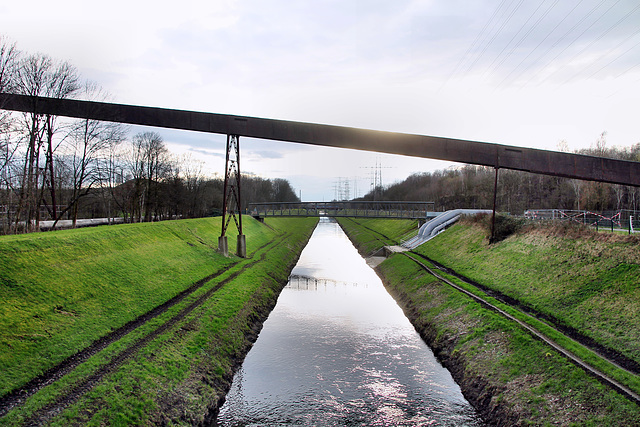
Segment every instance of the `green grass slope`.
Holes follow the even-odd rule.
[[[443,363],[449,369],[467,397],[491,425],[525,426],[529,425],[544,426],[558,425],[567,426],[625,426],[640,425],[640,412],[637,405],[605,386],[555,351],[545,343],[536,339],[501,315],[484,307],[469,297],[444,284],[425,272],[403,255],[396,254],[379,266],[379,271],[389,290],[403,307],[415,326]]]
[[[450,370],[466,396],[490,423],[497,425],[565,425],[569,426],[640,425],[640,412],[638,405],[603,384],[515,323],[432,276],[403,254],[394,254],[376,268],[389,291],[403,308],[408,317],[445,366]],[[572,310],[574,316],[565,316],[567,322],[581,316],[594,316],[595,310],[579,312],[596,301],[602,304],[596,321],[610,326],[607,335],[625,334],[632,340],[636,332],[613,326],[613,319],[624,317],[617,308],[623,301],[604,303],[600,294],[614,286],[619,290],[627,289],[624,296],[632,306],[638,302],[633,286],[639,278],[627,272],[633,268],[615,266],[635,263],[638,242],[633,239],[583,234],[560,229],[531,229],[489,246],[487,227],[472,221],[456,225],[416,250],[489,287],[500,286],[500,290],[547,311],[555,317]],[[371,250],[371,232],[393,237],[396,224],[380,222],[371,230],[354,221],[340,222],[356,245],[366,245]],[[586,287],[584,283],[599,283],[601,291],[593,291],[588,298],[576,298],[573,309],[567,310],[569,290]],[[450,276],[457,285],[471,289]],[[484,296],[488,301],[501,305],[495,299]],[[636,340],[625,348],[638,345]],[[502,306],[513,315],[515,311]],[[554,283],[541,284],[545,279]]]
[[[256,338],[260,324],[274,307],[281,289],[286,283],[290,271],[308,240],[317,222],[317,218],[267,218],[265,229],[273,228],[279,235],[244,261],[230,268],[219,278],[208,282],[192,296],[157,319],[160,324],[179,312],[200,294],[205,293],[222,280],[234,277],[183,319],[151,341],[112,374],[108,375],[92,390],[52,420],[50,425],[208,425],[211,416],[222,403],[226,390],[230,387],[233,373]],[[97,356],[84,367],[85,374],[78,369],[62,381],[58,390],[44,391],[27,402],[22,410],[7,418],[8,424],[16,424],[64,389],[73,386],[75,376],[85,376],[101,363]],[[106,350],[118,353],[117,347],[127,346],[136,337],[127,337]],[[140,329],[154,330],[154,326],[150,324]],[[106,353],[103,358],[107,360],[111,357]]]
[[[220,218],[201,219],[125,225],[0,237],[0,396],[17,387],[85,347],[95,340],[171,298],[197,281],[236,262],[237,258],[225,258],[216,252],[218,237],[220,233]],[[270,227],[248,218],[243,224],[248,246],[248,256],[283,232],[284,222],[273,221]],[[230,252],[235,251],[235,239],[233,235],[229,236]]]
[[[637,238],[591,232],[573,227],[548,225],[529,227],[496,244],[489,245],[487,228],[478,222],[469,221],[457,225],[421,246],[416,250],[474,280],[513,298],[577,330],[598,342],[640,363],[640,244]]]
[[[375,252],[384,246],[392,245],[396,245],[403,239],[414,235],[418,228],[418,220],[407,220],[368,218],[337,218],[338,222],[352,241],[357,242],[357,247],[360,253],[367,256]]]

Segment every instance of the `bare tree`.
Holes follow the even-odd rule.
[[[11,43],[5,36],[0,35],[0,92],[12,92],[15,90],[16,80],[17,66],[19,58],[19,52],[16,47],[15,43]],[[0,126],[5,127],[7,124],[8,118],[10,113],[3,111],[0,114]],[[0,128],[0,132],[5,129]]]
[[[74,123],[68,136],[65,148],[65,157],[70,167],[71,178],[70,183],[71,195],[66,208],[56,218],[56,222],[65,213],[70,210],[74,228],[76,226],[80,198],[87,196],[96,184],[100,182],[100,175],[99,158],[108,153],[108,149],[121,143],[125,139],[126,129],[122,124],[85,119]],[[85,99],[104,101],[108,96],[93,82],[85,82],[82,88],[81,96]]]
[[[170,170],[168,151],[161,136],[155,132],[145,132],[134,135],[132,142],[132,150],[130,162],[130,172],[133,177],[133,185],[131,209],[134,219],[149,221],[158,217],[159,199],[159,183],[166,177]]]
[[[0,35],[0,92],[11,92],[15,90],[17,65],[19,57],[19,52],[16,47],[16,43],[12,43],[4,36]]]
[[[171,168],[168,149],[166,147],[161,136],[154,132],[145,132],[139,136],[143,142],[145,149],[146,173],[147,178],[145,191],[146,197],[145,221],[151,221],[158,218],[159,214],[158,210],[159,206],[159,184],[167,175]]]
[[[45,188],[49,187],[51,194],[53,211],[52,216],[57,217],[56,206],[54,163],[54,152],[56,147],[53,140],[56,130],[55,117],[47,115],[36,114],[36,104],[32,113],[28,113],[23,116],[23,126],[26,143],[25,158],[17,217],[18,222],[25,208],[25,228],[30,230],[33,219],[38,226],[41,203],[45,196]],[[20,93],[33,96],[44,96],[58,98],[66,98],[72,96],[78,89],[78,77],[76,69],[66,62],[56,64],[46,55],[37,54],[28,56],[22,60],[18,68],[17,89]],[[41,155],[44,151],[45,163],[41,166]],[[41,191],[37,189],[42,179]]]
[[[76,69],[67,62],[63,62],[52,69],[49,78],[49,82],[47,86],[47,96],[55,98],[66,98],[71,96],[80,89],[79,77]],[[46,162],[45,173],[49,173],[48,187],[50,189],[52,209],[51,214],[52,218],[57,221],[58,217],[57,210],[56,191],[54,167],[54,153],[53,138],[55,131],[55,117],[50,115],[46,115]],[[40,199],[44,199],[45,184],[43,183]]]
[[[15,177],[13,172],[14,162],[14,157],[17,151],[18,146],[14,141],[12,137],[12,127],[11,114],[2,110],[0,113],[0,216],[0,231],[3,233],[8,233],[11,222],[10,216],[12,209],[14,193],[16,188],[14,180]],[[16,47],[15,43],[10,43],[6,37],[0,35],[0,92],[10,92],[14,90],[19,52]]]
[[[175,175],[172,195],[173,203],[173,215],[181,214],[186,217],[195,217],[204,215],[203,192],[205,181],[203,170],[204,166],[204,162],[194,158],[189,154],[185,154],[176,161],[176,166],[174,170]],[[178,193],[177,184],[181,183],[180,193]]]
[[[26,147],[22,173],[19,199],[16,216],[16,229],[22,216],[22,210],[26,210],[24,219],[26,232],[31,230],[31,222],[35,217],[35,211],[37,210],[36,191],[40,170],[39,159],[45,125],[41,116],[34,113],[24,114],[22,124],[26,141]],[[52,64],[51,59],[42,55],[30,55],[22,60],[18,69],[17,86],[18,91],[26,95],[39,96],[44,94],[47,79],[46,75]]]
[[[121,212],[126,223],[130,212],[128,208],[128,202],[130,197],[126,194],[128,187],[126,186],[128,165],[126,160],[128,153],[123,143],[118,145],[110,145],[107,149],[105,155],[98,160],[98,171],[100,178],[101,191],[106,209],[108,218],[113,218],[112,208],[116,208]]]

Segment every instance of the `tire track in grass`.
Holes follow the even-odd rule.
[[[509,306],[525,313],[542,321],[558,332],[577,342],[592,351],[612,365],[633,375],[640,375],[640,364],[634,360],[613,349],[598,342],[594,339],[565,324],[560,320],[553,316],[539,311],[520,301],[501,292],[487,286],[479,283],[458,273],[450,268],[441,264],[425,255],[411,250],[410,253],[420,257],[432,264],[438,269],[459,279],[466,283],[475,287],[490,296]],[[381,232],[373,229],[350,218],[348,218],[358,226],[366,229],[391,241],[395,241]],[[376,237],[377,240],[384,244],[383,241]]]
[[[125,362],[132,357],[147,344],[174,326],[201,305],[226,284],[232,281],[249,268],[265,259],[268,252],[263,252],[260,258],[243,265],[240,269],[232,273],[175,315],[170,319],[145,336],[140,338],[117,355],[109,362],[101,366],[97,371],[78,382],[65,393],[41,408],[36,410],[29,418],[25,420],[24,425],[31,426],[38,426],[47,422],[60,413],[69,406],[76,402],[106,376],[112,373]],[[283,235],[281,239],[275,242],[270,242],[269,246],[274,246],[279,244],[288,237],[290,233]]]
[[[549,338],[530,325],[477,295],[463,288],[440,275],[417,259],[405,252],[401,254],[413,261],[426,271],[444,283],[463,293],[482,305],[500,314],[519,325],[530,333],[535,337],[549,345],[573,363],[581,368],[604,384],[610,387],[628,398],[636,404],[640,405],[640,395],[616,380],[599,370],[586,363],[586,362]],[[616,364],[603,357],[608,363]],[[559,334],[561,332],[556,329]]]
[[[398,243],[397,240],[391,238],[387,236],[381,232],[377,230],[375,230],[349,217],[342,217],[345,219],[351,220],[357,226],[365,229],[371,232],[372,233],[374,238],[384,246],[387,246],[387,243],[378,236],[384,237],[383,238],[393,242]],[[373,252],[377,252],[377,250]],[[345,233],[346,235],[346,230]]]
[[[20,405],[29,397],[41,389],[53,383],[61,378],[94,355],[166,311],[198,289],[207,282],[224,273],[224,268],[196,282],[169,300],[134,319],[122,326],[95,341],[87,347],[64,360],[44,373],[34,378],[24,385],[0,398],[0,417],[4,416],[7,412]],[[238,264],[234,262],[230,268]]]
[[[596,342],[573,329],[566,330],[556,319],[539,312],[527,306],[523,306],[521,302],[485,286],[481,285],[434,261],[425,255],[410,251],[412,255],[420,257],[429,262],[442,271],[455,277],[472,286],[512,308],[521,312],[525,315],[547,321],[543,322],[558,333],[583,346],[611,365],[633,375],[638,375],[639,369],[638,363],[615,351]],[[475,300],[484,306],[503,315],[509,319],[517,323],[528,331],[535,337],[545,342],[573,363],[581,368],[607,386],[622,394],[635,403],[640,405],[640,395],[626,386],[599,370],[593,367],[531,326],[480,297],[466,290],[440,275],[412,256],[404,251],[403,255],[409,258],[426,271],[438,279]],[[389,239],[389,237],[380,232],[355,221],[350,218],[357,225],[385,238]],[[383,241],[376,237],[379,242]]]
[[[555,317],[533,308],[519,300],[469,278],[434,260],[423,254],[411,251],[411,254],[416,255],[427,261],[440,271],[455,277],[505,304],[536,318],[556,330],[593,351],[613,365],[634,375],[640,375],[640,364],[634,360],[609,347],[602,344],[572,327],[565,325],[562,321]]]
[[[42,389],[56,382],[93,356],[165,312],[199,289],[204,285],[242,262],[239,260],[228,265],[196,282],[170,299],[95,341],[87,347],[64,360],[31,380],[22,386],[13,390],[0,398],[0,419],[14,409],[24,404],[28,398]],[[254,255],[269,246],[273,246],[273,241],[266,243],[255,250]],[[254,261],[243,267],[241,271],[248,266],[254,264],[259,261]],[[289,236],[285,233],[281,240]]]

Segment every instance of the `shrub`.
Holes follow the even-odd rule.
[[[519,231],[523,228],[527,221],[523,218],[519,218],[507,215],[497,214],[495,220],[495,226],[493,236],[490,243],[495,243],[503,240]],[[489,230],[492,228],[489,222]],[[487,216],[490,222],[491,218]]]
[[[493,238],[491,238],[492,220],[492,215],[482,213],[467,217],[462,220],[466,223],[479,225],[481,227],[486,230],[487,235],[490,239],[490,243],[495,243],[503,240],[522,229],[527,223],[525,219],[503,214],[496,214],[495,221],[495,228]]]

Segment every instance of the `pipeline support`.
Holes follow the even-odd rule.
[[[241,203],[241,187],[239,137],[238,135],[227,135],[225,163],[225,174],[223,192],[223,213],[221,234],[219,241],[218,250],[226,256],[228,256],[228,243],[226,233],[229,224],[232,218],[238,231],[238,235],[236,252],[239,257],[246,258],[246,239],[243,233],[242,226]]]

